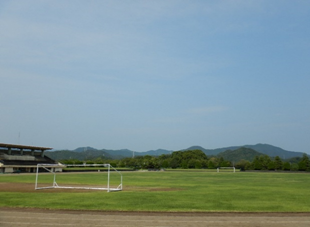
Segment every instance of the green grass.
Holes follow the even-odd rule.
[[[106,171],[109,169],[106,167],[69,167],[62,169],[65,171],[95,171],[99,170],[102,171]],[[130,171],[133,169],[131,168],[118,168],[120,167],[116,168],[119,171]]]
[[[91,191],[87,190],[58,192],[57,189],[31,191],[26,193],[6,191],[2,189],[0,193],[1,207],[31,207],[55,209],[76,209],[99,210],[144,211],[193,211],[202,212],[206,211],[253,212],[310,212],[310,174],[290,173],[236,172],[238,173],[225,172],[219,173],[207,171],[167,171],[163,172],[123,172],[123,180],[124,190],[120,192],[110,193],[102,191]],[[57,183],[61,184],[70,183],[74,184],[82,181],[86,184],[93,184],[98,185],[102,179],[98,173],[60,174],[57,178]],[[7,182],[30,183],[34,185],[35,175],[0,175],[0,185]],[[47,174],[40,179],[44,182],[50,181]]]

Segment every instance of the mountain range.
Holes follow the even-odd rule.
[[[282,159],[287,159],[295,157],[300,157],[304,154],[301,152],[288,151],[278,147],[272,145],[266,144],[257,144],[255,145],[232,146],[214,149],[206,149],[200,146],[192,146],[186,149],[181,150],[183,151],[190,150],[200,150],[204,152],[207,156],[221,156],[230,161],[238,161],[241,159],[252,161],[251,159],[257,155],[267,155],[271,157],[279,156]],[[159,156],[163,154],[170,154],[174,151],[170,150],[160,149],[143,152],[137,152],[126,149],[114,150],[103,149],[99,150],[92,147],[80,147],[73,150],[59,150],[47,152],[46,153],[47,156],[55,160],[74,159],[83,160],[87,160],[94,159],[99,157],[103,157],[107,159],[120,159],[128,157],[141,156],[149,155],[152,156]],[[247,149],[240,149],[241,148],[249,148]]]
[[[278,156],[283,159],[286,159],[294,157],[300,157],[304,154],[303,152],[299,152],[289,151],[283,149],[272,145],[258,143],[260,144],[253,145],[233,146],[221,148],[213,149],[204,149],[203,147],[197,146],[193,146],[185,150],[192,150],[197,149],[201,150],[207,155],[217,155],[222,152],[229,150],[235,150],[240,148],[243,147],[252,149],[260,153],[265,154],[271,157],[273,157]]]

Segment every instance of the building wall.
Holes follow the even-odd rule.
[[[14,172],[14,168],[12,167],[6,167],[3,169],[5,169],[4,173],[13,173]]]

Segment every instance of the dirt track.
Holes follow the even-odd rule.
[[[142,212],[112,212],[90,211],[67,211],[53,210],[31,209],[0,208],[0,227],[47,226],[90,226],[94,227],[99,226],[116,226],[139,227],[146,226],[155,227],[166,227],[171,226],[186,227],[193,226],[198,227],[202,226],[223,227],[262,227],[292,227],[290,226],[306,227],[310,226],[310,213],[164,213]]]

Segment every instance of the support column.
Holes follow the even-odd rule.
[[[11,155],[12,153],[12,152],[11,148],[8,148],[8,154]]]
[[[23,148],[20,149],[20,154],[23,155]]]
[[[44,157],[44,150],[41,150],[41,157]]]
[[[31,152],[31,155],[34,156],[34,150],[32,148]]]

